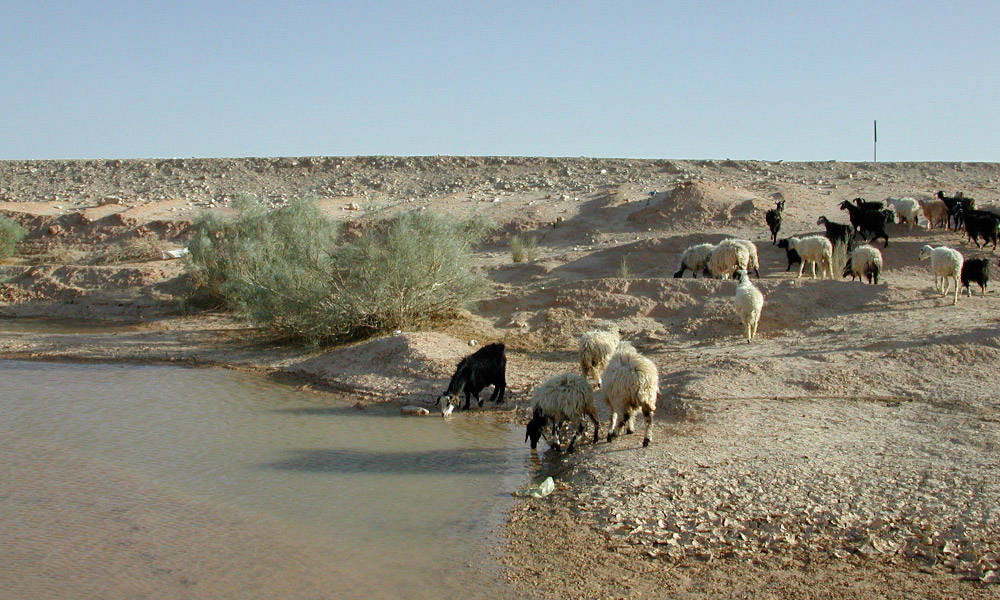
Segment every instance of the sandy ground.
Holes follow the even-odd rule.
[[[354,392],[369,402],[429,403],[443,388],[455,362],[476,343],[501,340],[509,346],[510,404],[527,405],[532,386],[553,373],[575,369],[575,339],[588,328],[614,324],[657,364],[662,377],[653,446],[643,451],[636,436],[583,448],[570,458],[544,453],[543,464],[561,482],[556,496],[527,502],[511,516],[505,560],[512,580],[536,595],[556,598],[661,596],[666,589],[681,597],[995,597],[1000,535],[996,374],[1000,365],[1000,318],[996,293],[960,299],[957,307],[933,292],[929,266],[916,260],[921,244],[945,244],[995,262],[998,253],[978,250],[953,232],[890,224],[883,282],[875,287],[843,280],[815,281],[785,273],[784,251],[771,247],[762,214],[778,197],[787,201],[782,236],[820,232],[815,219],[848,220],[836,205],[845,198],[929,197],[939,189],[997,203],[1000,165],[960,163],[897,164],[431,157],[348,158],[41,162],[0,162],[0,207],[31,228],[20,257],[3,267],[0,314],[18,319],[0,328],[0,353],[9,357],[86,360],[181,361],[267,370]],[[275,345],[224,315],[176,315],[185,284],[179,262],[129,258],[120,249],[136,238],[180,248],[197,210],[225,210],[239,191],[259,193],[276,205],[299,193],[313,193],[335,219],[359,224],[420,206],[491,217],[498,227],[477,253],[492,290],[463,317],[426,331],[400,333],[347,347],[312,353]],[[759,246],[765,307],[757,340],[747,345],[732,311],[733,282],[671,278],[684,247],[732,235],[749,238]],[[531,262],[512,264],[508,243],[513,233],[539,241],[539,256]],[[27,317],[64,318],[60,325],[24,326]],[[115,331],[89,325],[96,320],[120,323]]]

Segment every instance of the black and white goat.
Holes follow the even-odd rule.
[[[470,408],[471,398],[475,398],[479,406],[483,407],[483,401],[478,395],[488,385],[494,386],[490,400],[498,404],[503,402],[506,385],[505,375],[506,365],[505,346],[501,342],[484,346],[472,354],[465,357],[459,362],[446,390],[435,402],[435,406],[440,405],[442,414],[448,416],[461,402],[460,394],[464,394],[464,405],[460,408],[465,411]]]

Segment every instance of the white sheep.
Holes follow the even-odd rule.
[[[920,251],[919,260],[925,260],[930,257],[932,270],[935,278],[935,290],[946,296],[950,285],[949,279],[954,282],[955,287],[953,305],[958,303],[959,284],[964,258],[960,252],[945,246],[934,248],[925,244]]]
[[[899,198],[889,197],[886,200],[887,204],[891,206],[895,212],[901,223],[908,223],[912,222],[913,226],[917,224],[917,218],[921,211],[921,207],[918,201],[911,197],[903,197]]]
[[[547,426],[551,427],[552,447],[558,451],[561,446],[559,438],[559,430],[563,424],[569,422],[575,431],[567,449],[570,453],[574,450],[576,440],[586,427],[583,417],[589,416],[595,427],[593,442],[597,442],[599,430],[599,419],[594,404],[594,397],[590,382],[575,373],[564,373],[550,378],[538,386],[533,391],[533,401],[532,420],[527,424],[525,441],[530,441],[531,448],[535,449]]]
[[[634,432],[633,416],[635,412],[641,410],[646,420],[646,429],[642,447],[648,446],[651,438],[652,418],[656,408],[657,395],[659,386],[657,369],[652,361],[632,349],[624,348],[612,356],[603,375],[604,385],[598,393],[604,400],[610,409],[610,422],[607,438],[609,442],[618,434],[618,429],[624,426],[629,434]]]
[[[596,378],[597,385],[601,386],[601,376],[611,356],[615,351],[621,341],[618,331],[592,330],[584,333],[579,340],[579,360],[583,377],[588,378]]]
[[[799,254],[801,261],[798,277],[801,278],[805,263],[809,262],[812,266],[812,278],[816,278],[816,264],[820,264],[820,277],[824,278],[824,273],[828,274],[829,278],[833,278],[832,263],[833,248],[829,239],[824,236],[815,235],[802,238],[793,237],[788,239],[789,249],[794,250]]]
[[[759,257],[757,247],[752,241],[744,239],[735,239],[733,240],[748,250],[748,256],[747,271],[753,270],[755,277],[760,278],[759,269]]]
[[[716,245],[708,243],[704,243],[690,246],[682,253],[680,261],[679,270],[673,274],[674,278],[681,278],[686,270],[691,270],[695,278],[699,273],[703,273],[707,268],[707,264],[710,256]]]
[[[878,279],[882,270],[883,262],[882,252],[870,245],[865,244],[855,248],[848,259],[844,269],[843,276],[851,275],[852,281],[856,278],[862,280],[867,279],[869,284],[878,284]]]
[[[734,308],[741,322],[746,327],[747,342],[751,342],[756,333],[764,302],[763,294],[751,281],[746,271],[741,270],[736,272],[735,276],[737,283],[734,299]]]
[[[726,239],[715,246],[709,258],[708,265],[708,270],[713,277],[729,278],[737,270],[746,270],[749,263],[749,250],[735,239]]]

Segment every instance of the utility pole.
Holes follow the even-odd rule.
[[[873,162],[877,162],[877,120],[873,120]]]

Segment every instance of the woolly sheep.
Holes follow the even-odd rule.
[[[734,302],[735,311],[746,329],[747,341],[751,342],[756,333],[764,302],[763,295],[758,288],[754,285],[745,270],[736,271],[735,277],[738,282],[735,293]]]
[[[802,260],[797,277],[801,277],[805,263],[811,263],[812,269],[812,278],[816,278],[816,264],[820,264],[820,277],[824,278],[824,273],[828,274],[829,278],[833,278],[832,267],[833,246],[825,236],[814,235],[801,238],[793,237],[789,239],[789,248],[795,250]]]
[[[597,385],[601,386],[601,376],[611,356],[615,351],[621,340],[617,331],[592,330],[585,333],[579,338],[579,360],[583,378],[596,378]]]
[[[902,197],[898,198],[892,197],[888,197],[886,201],[894,210],[899,219],[900,223],[908,223],[917,224],[917,218],[921,211],[921,207],[917,200],[911,197]]]
[[[709,258],[708,265],[708,272],[714,277],[729,278],[737,269],[747,270],[750,255],[747,248],[737,240],[727,239],[716,245]]]
[[[744,239],[734,239],[735,242],[746,248],[748,255],[747,270],[753,269],[755,277],[760,278],[759,271],[759,257],[757,247],[752,241]]]
[[[918,201],[925,217],[928,221],[928,229],[932,229],[936,227],[943,226],[948,222],[949,214],[947,205],[941,200],[937,198],[923,199]]]
[[[554,449],[560,450],[559,430],[564,423],[569,422],[574,432],[573,436],[567,448],[568,452],[573,452],[577,438],[587,429],[583,417],[589,417],[594,425],[594,435],[593,442],[596,443],[599,435],[599,419],[594,404],[594,396],[589,381],[574,373],[564,373],[550,378],[533,390],[533,401],[532,420],[527,424],[525,442],[530,441],[530,448],[536,449],[539,438],[543,437],[547,426],[551,428],[551,444]]]
[[[635,412],[641,410],[646,420],[646,429],[642,447],[648,447],[651,438],[652,418],[656,408],[656,402],[659,385],[657,369],[652,361],[637,352],[628,350],[616,352],[612,357],[603,375],[604,387],[598,392],[610,409],[610,422],[607,438],[609,442],[618,434],[618,430],[624,426],[629,434],[634,432],[633,417]]]
[[[704,243],[688,247],[683,253],[680,260],[680,267],[678,271],[674,273],[673,278],[682,278],[685,270],[691,270],[693,277],[697,277],[697,273],[706,271],[708,261],[716,245],[708,243]]]
[[[883,259],[881,252],[877,249],[865,243],[853,250],[845,266],[843,274],[844,277],[851,275],[853,281],[855,278],[862,281],[866,278],[869,284],[878,284],[878,279],[882,269]]]
[[[930,258],[932,270],[935,278],[935,290],[946,296],[951,283],[949,279],[954,282],[955,287],[953,305],[958,303],[959,284],[964,258],[960,252],[945,246],[934,248],[925,244],[920,250],[919,259],[924,260]]]

